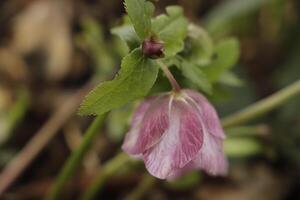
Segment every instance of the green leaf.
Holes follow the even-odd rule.
[[[158,72],[158,68],[153,61],[142,56],[140,49],[137,49],[133,51],[122,60],[121,69],[118,74],[114,80],[105,82],[96,87],[86,98],[80,108],[79,114],[84,115],[92,114],[99,115],[113,109],[118,108],[134,100],[142,97],[146,95],[153,85],[157,77]]]
[[[215,46],[214,57],[215,57],[210,64],[203,67],[203,70],[207,76],[209,80],[214,82],[218,80],[219,80],[220,76],[228,70],[232,68],[237,62],[238,61],[240,52],[239,47],[239,43],[236,39],[232,38],[223,41],[219,43]]]
[[[133,26],[128,24],[124,24],[124,25],[111,29],[111,33],[116,35],[122,39],[127,45],[127,46],[129,49],[129,51],[131,51],[136,48],[139,47],[141,42],[134,30]]]
[[[227,85],[235,87],[239,87],[243,86],[244,82],[233,73],[229,71],[227,72],[226,72],[220,76],[220,78],[219,82]]]
[[[206,31],[202,28],[198,26],[193,24],[189,24],[188,29],[188,38],[186,41],[186,47],[188,47],[188,51],[187,54],[188,60],[195,63],[199,65],[206,65],[210,63],[213,56],[214,51],[214,47],[212,39],[210,37]]]
[[[210,94],[212,93],[212,86],[210,82],[207,78],[206,74],[204,73],[203,72],[200,67],[190,62],[185,60],[182,58],[180,58],[180,64],[179,68],[180,68],[184,76],[197,86],[198,88],[207,93]]]
[[[159,39],[163,41],[165,46],[164,53],[166,57],[170,57],[175,55],[182,50],[183,50],[184,44],[184,40],[186,36],[187,32],[187,21],[184,17],[182,8],[178,6],[170,6],[166,8],[166,10],[168,15],[163,14],[158,16],[152,21],[153,31],[158,37]]]
[[[154,7],[152,3],[144,0],[125,0],[125,7],[129,17],[132,23],[137,34],[142,40],[150,36],[151,32],[151,18],[154,12]]]

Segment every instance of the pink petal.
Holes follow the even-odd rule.
[[[138,106],[134,112],[131,122],[131,126],[133,127],[138,125],[142,120],[145,114],[153,102],[158,98],[160,97],[158,96],[154,96],[150,97],[141,102],[139,106]]]
[[[150,173],[154,176],[158,178],[164,179],[168,177],[171,172],[180,168],[183,168],[188,162],[192,160],[200,149],[202,145],[203,141],[203,136],[201,124],[198,114],[199,113],[194,111],[193,107],[185,102],[177,100],[174,100],[170,113],[170,126],[166,131],[161,138],[160,142],[155,145],[151,148],[147,150],[143,153],[146,167]]]
[[[138,141],[138,137],[140,128],[139,127],[135,127],[133,128],[126,134],[122,147],[123,150],[129,154],[133,155],[137,153],[134,153],[137,151],[135,147]]]
[[[140,154],[144,151],[152,146],[157,143],[164,132],[169,126],[168,111],[169,100],[169,96],[164,95],[154,98],[156,99],[151,99],[141,105],[136,111],[133,117],[132,122],[132,129],[126,134],[125,141],[122,147],[124,151],[130,154]]]
[[[203,122],[207,128],[209,133],[219,138],[224,139],[225,139],[225,135],[223,129],[221,125],[220,120],[217,113],[215,109],[205,97],[199,93],[195,91],[189,89],[185,89],[184,91],[196,104],[201,114],[203,121]]]
[[[228,170],[228,164],[223,152],[222,145],[222,139],[213,136],[207,133],[204,133],[203,144],[201,149],[193,160],[194,165],[198,168],[202,169],[208,173],[208,174],[215,175],[226,175]]]
[[[141,103],[137,108],[134,113],[131,122],[131,130],[126,134],[123,145],[122,144],[122,149],[126,152],[130,154],[132,154],[132,152],[134,152],[135,145],[136,145],[140,128],[140,124],[146,112],[151,105],[153,101],[155,101],[158,97],[156,96],[154,97],[152,97],[148,98]]]

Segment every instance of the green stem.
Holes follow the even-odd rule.
[[[291,98],[295,96],[300,93],[300,79],[292,84],[268,97],[257,102],[236,113],[224,118],[222,122],[223,127],[235,126],[236,125],[241,124],[256,118],[257,117],[272,110],[273,109],[281,105]]]
[[[231,136],[254,136],[252,135],[261,136],[266,135],[270,132],[270,128],[267,125],[263,124],[257,124],[259,125],[247,126],[236,126],[229,128],[225,129],[226,135],[233,137]]]
[[[18,124],[24,116],[29,106],[29,103],[30,97],[28,89],[24,88],[20,88],[18,94],[18,98],[16,102],[13,106],[11,110],[9,112],[7,118],[7,123],[6,121],[7,126],[6,130],[1,137],[2,142],[4,142],[9,139],[13,130]]]
[[[130,160],[128,156],[124,153],[120,153],[104,165],[101,171],[101,172],[98,173],[92,182],[90,186],[86,192],[79,198],[82,200],[89,200],[93,199],[95,195],[99,192],[102,187],[107,179],[117,172],[123,165]]]
[[[172,87],[172,88],[175,92],[179,92],[181,89],[178,83],[175,78],[166,65],[162,62],[161,61],[157,61],[158,64],[161,68],[168,79]]]
[[[65,184],[75,171],[81,162],[84,156],[89,149],[91,145],[94,140],[93,140],[98,133],[103,123],[104,117],[104,115],[100,115],[95,119],[86,132],[83,138],[83,140],[79,147],[73,152],[66,162],[63,168],[57,178],[47,197],[45,198],[48,200],[53,200],[58,199],[58,198],[60,194],[63,189],[64,184]]]

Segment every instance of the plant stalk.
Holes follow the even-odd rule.
[[[104,184],[107,179],[108,178],[117,172],[118,172],[119,169],[130,160],[129,156],[124,153],[120,153],[117,155],[111,160],[106,163],[93,180],[90,186],[83,194],[80,198],[80,200],[92,200],[100,190],[100,188],[102,188]]]
[[[52,187],[46,198],[46,200],[54,200],[58,199],[60,194],[63,189],[64,185],[72,175],[75,171],[81,162],[84,156],[89,149],[95,137],[99,132],[99,130],[102,126],[103,125],[104,115],[98,115],[94,120],[86,132],[80,145],[71,155],[65,163],[63,168],[56,179],[53,186]]]
[[[242,124],[255,118],[270,111],[275,108],[283,104],[288,100],[292,98],[300,93],[300,80],[298,80],[285,88],[275,93],[270,96],[255,103],[227,117],[226,117],[222,120],[222,124],[224,128],[237,125]]]
[[[157,61],[158,64],[161,68],[168,79],[172,87],[173,91],[178,92],[181,90],[181,89],[178,83],[173,75],[168,68],[163,62],[159,61]]]

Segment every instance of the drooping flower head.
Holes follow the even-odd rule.
[[[204,96],[193,90],[185,89],[178,92],[174,92],[166,93],[146,99],[136,110],[132,119],[130,131],[126,135],[124,143],[122,147],[128,154],[142,158],[148,171],[154,176],[161,179],[172,178],[180,175],[189,170],[196,169],[201,169],[212,175],[225,175],[227,172],[227,162],[222,149],[223,141],[225,138],[224,132],[221,126],[219,118],[214,108]]]

